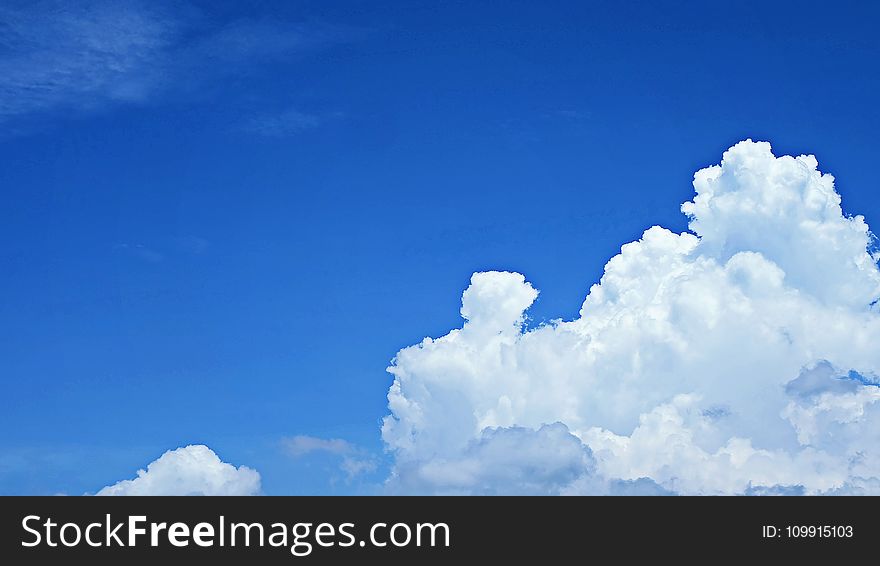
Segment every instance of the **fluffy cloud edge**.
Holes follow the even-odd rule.
[[[625,493],[628,486],[656,493],[870,493],[880,484],[878,360],[880,275],[873,237],[863,217],[844,215],[832,175],[820,173],[815,156],[773,156],[769,143],[746,140],[725,151],[721,163],[698,171],[694,178],[695,198],[682,206],[692,232],[676,234],[655,225],[609,260],[600,282],[592,286],[578,318],[524,330],[524,315],[539,293],[519,272],[476,272],[462,296],[463,327],[399,351],[388,371],[395,377],[387,395],[390,414],[383,420],[382,437],[396,461],[388,488],[402,492],[484,493],[491,484],[502,492]],[[523,445],[512,449],[528,454],[528,437],[543,434],[543,443],[566,445],[569,435],[584,446],[591,462],[567,486],[550,479],[544,486],[529,486],[529,477],[511,472],[511,466],[539,475],[540,459],[513,460],[493,448],[497,438],[518,437]],[[567,434],[550,438],[544,427],[559,422]]]
[[[205,445],[189,445],[176,449],[167,451],[145,468],[138,470],[134,479],[123,480],[103,488],[97,492],[95,496],[185,496],[192,495],[215,496],[248,496],[261,494],[261,477],[257,471],[245,466],[238,467],[222,461],[216,453]]]

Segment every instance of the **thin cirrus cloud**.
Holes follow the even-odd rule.
[[[324,24],[252,19],[215,24],[204,21],[194,9],[175,8],[173,16],[162,2],[150,3],[131,0],[124,2],[97,1],[73,4],[54,1],[0,6],[0,29],[4,37],[0,46],[0,122],[55,110],[93,111],[114,104],[143,103],[167,91],[186,93],[207,82],[235,73],[250,72],[255,64],[265,63],[354,39],[360,31]]]
[[[389,371],[394,375],[382,435],[395,460],[389,488],[404,493],[546,493],[815,494],[880,493],[880,306],[880,272],[874,239],[863,217],[844,215],[832,176],[820,172],[814,156],[775,157],[769,144],[747,140],[725,151],[721,163],[695,173],[695,198],[682,206],[692,232],[677,234],[655,225],[606,264],[602,280],[591,288],[578,318],[526,329],[524,317],[539,293],[520,273],[476,272],[462,298],[463,327],[399,351]]]
[[[319,127],[323,119],[317,115],[306,113],[294,109],[290,109],[276,114],[265,114],[252,117],[244,122],[242,129],[249,133],[275,138],[291,136]]]
[[[113,246],[113,249],[127,254],[149,263],[157,263],[162,262],[165,258],[164,254],[156,250],[140,244],[118,243]]]
[[[260,474],[254,470],[245,466],[236,467],[223,461],[209,447],[202,445],[191,445],[168,451],[143,469],[138,470],[134,479],[120,481],[97,492],[97,496],[194,495],[259,495],[261,491],[261,481]]]
[[[250,117],[241,123],[239,129],[244,132],[262,137],[278,139],[294,136],[320,127],[324,127],[345,119],[346,115],[341,111],[333,111],[314,113],[307,113],[294,108],[290,108],[272,113],[261,113]]]
[[[196,256],[204,254],[211,248],[211,242],[203,237],[189,235],[191,236],[181,236],[172,238],[159,247],[150,246],[139,243],[120,242],[113,245],[112,249],[116,252],[138,259],[147,263],[155,264],[160,263],[171,257],[182,255]]]
[[[338,457],[340,469],[345,473],[348,481],[359,475],[376,471],[378,464],[375,457],[364,450],[343,439],[330,439],[304,435],[297,435],[283,440],[282,444],[286,453],[293,458],[302,458],[308,455],[323,453]]]

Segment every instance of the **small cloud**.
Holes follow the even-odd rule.
[[[166,258],[162,253],[147,247],[141,244],[137,244],[119,243],[114,246],[114,249],[122,251],[149,263],[157,263],[162,261]]]
[[[578,120],[588,118],[588,114],[582,111],[573,109],[559,109],[554,114],[559,117],[570,119]]]
[[[258,472],[245,466],[236,467],[223,461],[209,447],[202,445],[192,445],[165,452],[160,458],[149,464],[145,470],[138,470],[135,479],[124,480],[100,490],[96,495],[101,496],[187,495],[258,495],[261,491],[261,478]]]
[[[321,453],[328,454],[341,458],[339,467],[346,474],[348,481],[359,475],[375,471],[378,464],[375,457],[364,450],[343,439],[328,439],[305,435],[298,435],[293,437],[282,440],[282,445],[286,453],[294,458],[301,458],[311,454]]]
[[[305,113],[292,109],[273,115],[264,115],[253,117],[244,123],[243,128],[246,132],[269,137],[284,137],[298,134],[308,130],[316,128],[322,123],[322,119],[317,115]]]
[[[205,253],[211,245],[208,239],[196,236],[185,236],[177,239],[177,243],[180,249],[185,252],[197,255]]]
[[[341,455],[350,453],[355,450],[354,446],[342,439],[327,439],[304,435],[298,435],[291,438],[283,440],[283,444],[288,454],[294,457],[300,457],[315,452],[324,452],[332,454]]]
[[[347,457],[342,460],[340,467],[346,473],[348,478],[350,479],[361,474],[368,473],[375,471],[377,467],[375,460],[368,459],[364,460]]]

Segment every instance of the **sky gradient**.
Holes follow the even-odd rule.
[[[880,87],[875,6],[837,3],[691,3],[630,7],[611,2],[366,2],[148,3],[63,5],[4,2],[0,8],[0,187],[5,200],[0,219],[0,494],[95,493],[179,445],[208,444],[223,460],[259,469],[264,493],[374,493],[389,471],[380,431],[392,377],[385,370],[397,350],[460,325],[460,296],[475,271],[504,270],[523,272],[541,293],[530,311],[530,326],[560,317],[572,320],[609,258],[653,224],[681,233],[688,227],[679,205],[692,198],[693,172],[718,162],[723,151],[741,139],[769,140],[776,155],[814,153],[843,196],[843,209],[880,225],[876,183]],[[341,464],[347,460],[367,463],[352,476]],[[309,444],[296,437],[337,440],[345,444]]]

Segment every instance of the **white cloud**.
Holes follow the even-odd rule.
[[[286,452],[294,458],[300,458],[310,454],[319,453],[331,454],[340,458],[340,468],[346,475],[349,480],[361,474],[375,471],[378,464],[375,457],[358,447],[343,439],[328,439],[305,435],[299,435],[282,440],[282,444]]]
[[[340,439],[327,439],[305,435],[298,435],[284,440],[283,444],[288,453],[294,457],[299,457],[310,453],[319,452],[324,452],[339,455],[349,454],[355,450],[354,446],[347,441]]]
[[[289,109],[277,114],[266,114],[250,118],[243,124],[243,129],[248,132],[269,137],[283,137],[298,134],[318,127],[321,123],[321,118],[315,115],[301,112],[294,109]]]
[[[818,171],[814,156],[774,157],[769,144],[746,141],[727,150],[720,164],[695,173],[695,199],[681,206],[694,233],[676,234],[655,225],[608,262],[601,282],[592,287],[577,318],[525,331],[522,317],[538,294],[520,273],[475,273],[462,301],[463,328],[399,351],[389,371],[394,375],[382,435],[396,462],[389,486],[397,490],[482,493],[496,485],[503,492],[605,493],[648,489],[692,494],[874,492],[880,482],[880,389],[874,385],[880,374],[880,311],[880,270],[872,253],[872,237],[863,218],[844,215],[831,176]],[[520,459],[480,446],[503,431],[542,430],[543,425],[560,422],[589,450],[580,475],[550,475],[542,487],[531,482],[546,455],[522,450]],[[564,451],[571,439],[562,435],[541,442]],[[497,465],[507,466],[503,482],[487,471]]]
[[[69,107],[88,108],[105,101],[126,101],[141,100],[152,90],[157,79],[152,67],[175,38],[176,32],[174,22],[135,2],[120,4],[101,2],[88,2],[74,6],[56,2],[28,4],[26,9],[0,8],[0,20],[9,44],[0,59],[0,119],[63,106]]]
[[[76,3],[48,0],[0,7],[0,122],[19,117],[56,110],[90,111],[114,104],[146,102],[167,91],[185,94],[214,79],[253,71],[255,65],[358,38],[364,31],[343,26],[312,23],[308,25],[275,19],[242,19],[218,22],[199,16],[199,10],[185,4],[164,2],[91,0]],[[263,129],[274,133],[297,131],[318,125],[313,117],[292,114],[276,117],[275,123],[262,125]]]
[[[96,495],[108,496],[181,495],[258,495],[261,490],[260,474],[254,470],[244,466],[236,467],[223,461],[205,445],[191,445],[166,452],[159,458],[148,465],[146,470],[138,470],[136,479],[124,480],[100,490]]]
[[[591,475],[595,464],[589,450],[560,423],[542,426],[536,430],[521,427],[485,428],[478,439],[473,440],[461,450],[446,457],[402,462],[395,472],[396,476],[392,484],[393,489],[406,493],[551,495],[557,494],[577,480]]]

